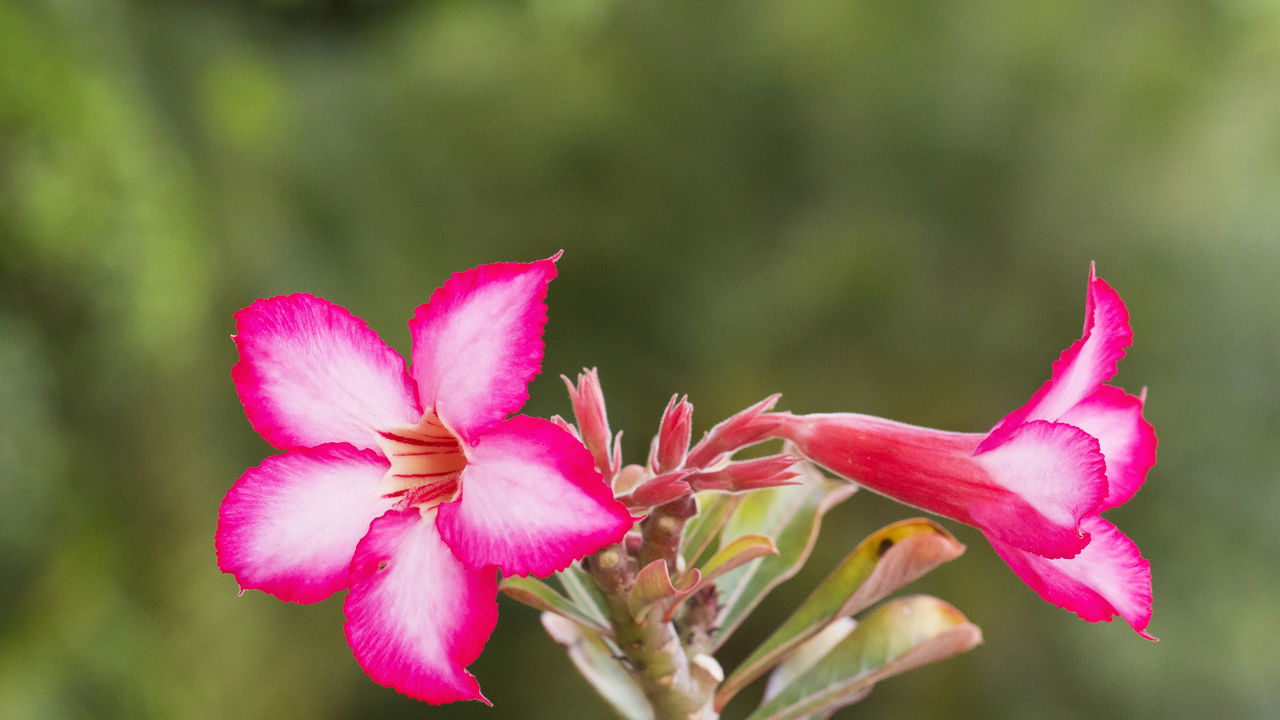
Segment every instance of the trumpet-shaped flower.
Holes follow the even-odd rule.
[[[1009,566],[1044,599],[1093,622],[1119,615],[1146,638],[1152,603],[1150,568],[1134,543],[1099,514],[1125,502],[1138,490],[1155,461],[1156,434],[1141,415],[1146,393],[1136,397],[1106,383],[1116,374],[1117,364],[1132,339],[1127,310],[1117,293],[1090,270],[1083,335],[1053,364],[1051,377],[1026,404],[1009,414],[988,434],[942,432],[857,414],[790,415],[776,414],[761,417],[780,422],[775,434],[791,440],[802,454],[838,474],[895,499],[978,527]]]
[[[375,681],[432,704],[482,698],[476,679],[464,668],[478,657],[497,621],[497,573],[547,575],[622,537],[633,521],[602,480],[591,455],[577,438],[549,421],[515,414],[528,399],[527,385],[541,369],[546,288],[557,272],[553,258],[537,262],[490,264],[453,275],[417,312],[409,324],[413,342],[411,370],[366,324],[341,307],[315,296],[299,294],[260,300],[236,314],[236,342],[241,358],[231,373],[253,428],[283,452],[248,470],[229,491],[220,510],[216,542],[219,565],[245,588],[262,590],[286,601],[314,603],[346,588],[346,635],[356,660]]]

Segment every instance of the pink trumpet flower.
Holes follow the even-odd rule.
[[[252,426],[266,441],[285,451],[248,470],[230,489],[220,509],[216,541],[219,566],[246,588],[262,590],[288,602],[313,603],[345,588],[346,636],[357,661],[374,681],[431,704],[485,698],[466,667],[477,658],[497,622],[497,573],[547,575],[623,537],[633,522],[627,510],[614,499],[583,442],[550,421],[515,414],[528,398],[527,385],[541,369],[548,283],[555,277],[558,256],[537,262],[488,264],[454,275],[419,308],[409,324],[413,342],[412,369],[363,322],[343,308],[313,295],[297,294],[260,300],[236,314],[239,361],[231,374]]]
[[[760,418],[781,422],[774,434],[791,440],[801,454],[832,471],[897,500],[978,527],[1013,570],[1044,599],[1091,621],[1109,621],[1117,614],[1147,639],[1152,600],[1150,567],[1135,544],[1099,514],[1125,502],[1137,492],[1155,461],[1156,435],[1142,416],[1145,392],[1136,397],[1105,383],[1115,376],[1118,363],[1132,339],[1127,311],[1118,294],[1090,270],[1083,335],[1053,365],[1051,378],[1026,403],[985,434],[942,432],[857,414],[792,415],[778,412]]]

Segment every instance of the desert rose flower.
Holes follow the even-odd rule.
[[[1005,417],[989,434],[942,432],[858,414],[792,415],[778,412],[760,417],[779,423],[775,435],[789,439],[803,455],[834,472],[899,501],[978,527],[1009,566],[1043,598],[1090,621],[1108,621],[1118,614],[1146,638],[1152,602],[1150,567],[1136,545],[1099,514],[1126,502],[1138,490],[1155,461],[1156,435],[1141,415],[1146,393],[1136,397],[1108,384],[1132,338],[1127,311],[1117,292],[1090,270],[1083,335],[1053,364],[1051,377],[1027,403]]]
[[[262,590],[286,601],[310,604],[345,588],[346,637],[359,664],[376,681],[431,704],[485,698],[466,666],[477,658],[497,622],[497,573],[548,575],[624,536],[633,520],[602,480],[591,454],[576,437],[549,421],[515,414],[528,398],[527,385],[541,369],[546,289],[556,273],[555,258],[536,262],[488,264],[454,275],[420,307],[409,324],[413,343],[411,368],[362,321],[341,307],[313,295],[299,294],[260,300],[236,314],[239,361],[231,374],[253,428],[282,452],[246,472],[229,491],[220,509],[216,543],[219,565],[245,588]]]

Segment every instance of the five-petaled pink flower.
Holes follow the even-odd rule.
[[[216,541],[219,565],[245,588],[260,589],[286,601],[310,604],[345,588],[346,637],[358,662],[375,681],[432,704],[483,698],[476,680],[465,668],[477,658],[497,622],[497,573],[548,575],[622,537],[633,523],[625,507],[614,499],[587,449],[569,433],[546,420],[515,415],[528,398],[527,385],[541,369],[546,288],[556,273],[555,258],[536,262],[490,264],[453,275],[417,312],[409,324],[413,342],[411,370],[366,324],[341,307],[306,293],[260,300],[236,314],[236,343],[242,358],[231,373],[253,429],[283,452],[248,470],[232,487],[221,506]]]
[[[769,415],[767,419],[782,420],[776,434],[791,440],[802,454],[827,468],[889,497],[978,527],[1013,570],[1043,598],[1090,621],[1109,621],[1118,614],[1146,638],[1152,601],[1150,566],[1134,543],[1099,514],[1126,502],[1138,490],[1155,461],[1156,435],[1141,415],[1146,393],[1136,397],[1106,383],[1116,374],[1117,364],[1132,340],[1127,311],[1118,294],[1090,269],[1083,336],[1053,364],[1051,378],[1025,403],[986,434],[941,432],[859,414]]]

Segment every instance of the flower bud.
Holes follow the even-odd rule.
[[[687,401],[687,396],[681,397],[673,394],[664,412],[660,425],[660,431],[651,450],[649,463],[652,471],[656,473],[663,473],[679,469],[684,463],[691,438],[691,421],[693,406]]]
[[[793,468],[800,458],[785,453],[751,460],[730,463],[717,470],[697,473],[688,477],[687,482],[695,491],[710,490],[722,490],[732,492],[739,492],[793,484],[790,480],[800,474]]]
[[[642,483],[630,493],[618,498],[622,502],[631,508],[646,508],[659,506],[691,494],[693,490],[685,480],[690,474],[686,471],[677,471],[657,476]]]
[[[780,423],[775,417],[764,415],[780,400],[781,394],[774,394],[723,421],[708,431],[690,453],[685,461],[686,467],[703,468],[716,464],[739,449],[762,442],[774,436],[774,431]]]
[[[561,376],[567,388],[574,411],[578,429],[584,444],[592,453],[597,468],[604,476],[606,481],[610,480],[614,469],[610,459],[611,435],[609,427],[603,394],[596,369],[586,369],[579,374],[576,387],[566,376]]]

